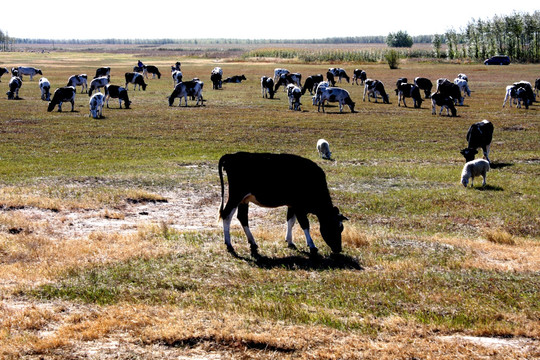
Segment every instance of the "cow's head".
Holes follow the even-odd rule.
[[[52,101],[50,102],[49,103],[47,110],[48,112],[52,112],[54,110],[56,103]],[[54,101],[54,98],[53,99]]]
[[[340,253],[342,250],[342,242],[341,235],[344,229],[343,222],[348,219],[340,213],[338,207],[332,207],[329,212],[321,214],[319,217],[320,227],[320,231],[322,236],[324,240],[331,249],[333,253]]]
[[[476,149],[470,148],[465,148],[466,149],[462,149],[460,152],[464,157],[466,162],[468,162],[474,160],[475,156],[478,152]],[[455,108],[454,109],[455,111]]]

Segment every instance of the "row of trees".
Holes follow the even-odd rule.
[[[8,33],[6,32],[5,34],[1,29],[0,32],[0,51],[9,51],[9,47],[13,45],[14,39],[9,37]]]

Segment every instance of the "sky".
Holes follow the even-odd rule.
[[[384,35],[402,30],[411,35],[441,34],[452,28],[458,31],[473,19],[491,19],[496,15],[510,15],[514,12],[532,13],[540,8],[540,0],[505,1],[499,0],[478,0],[464,1],[456,0],[435,2],[426,0],[395,0],[369,1],[347,0],[325,2],[317,0],[305,1],[275,0],[271,1],[229,0],[176,1],[156,0],[143,2],[118,0],[97,3],[93,2],[66,0],[44,2],[40,0],[25,0],[24,10],[15,16],[1,16],[0,30],[12,37],[23,38],[68,39],[145,39],[168,38],[172,39],[217,38],[244,39],[315,39],[333,37]]]

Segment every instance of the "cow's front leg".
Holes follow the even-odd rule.
[[[74,112],[74,101],[72,99],[71,103],[72,107],[71,109],[71,112]]]
[[[318,250],[313,241],[310,235],[309,229],[310,227],[309,225],[309,221],[307,217],[307,214],[302,212],[298,213],[297,211],[296,215],[299,223],[304,232],[306,238],[306,242],[310,250],[310,255],[314,255],[318,253]]]
[[[258,246],[249,228],[248,219],[248,213],[249,205],[246,203],[240,203],[238,207],[238,213],[237,217],[241,224],[248,240],[250,244],[251,252],[253,256],[258,256],[258,251],[257,253]]]

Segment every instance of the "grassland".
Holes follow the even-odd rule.
[[[512,65],[507,67],[403,61],[397,71],[384,64],[341,64],[348,72],[363,67],[370,77],[382,80],[391,94],[397,77],[453,78],[460,72],[467,73],[473,93],[458,110],[458,118],[432,115],[428,102],[419,109],[399,107],[393,95],[390,105],[362,101],[362,87],[343,83],[356,103],[356,113],[339,113],[337,107],[328,107],[328,114],[317,113],[308,96],[303,97],[303,112],[289,112],[285,95],[279,91],[275,100],[261,98],[259,79],[281,66],[304,75],[323,73],[330,65],[180,58],[168,55],[141,59],[162,69],[162,79],[150,79],[146,92],[129,90],[133,109],[121,111],[115,101],[99,121],[88,117],[88,95],[77,94],[75,112],[46,112],[47,104],[40,100],[38,83],[25,77],[19,101],[0,100],[0,358],[116,358],[283,359],[375,359],[540,358],[540,119],[537,103],[529,109],[501,108],[505,86],[520,79],[532,81],[539,76],[539,65]],[[262,259],[251,259],[246,239],[237,223],[232,235],[239,257],[226,253],[216,216],[220,198],[216,162],[222,154],[242,150],[298,153],[317,162],[325,171],[335,204],[350,218],[344,237],[344,255],[331,258],[312,218],[314,237],[322,252],[320,261],[310,261],[299,228],[295,234],[300,251],[287,250],[284,241],[284,210],[252,209],[252,228],[261,248]],[[98,66],[112,66],[112,83],[123,84],[123,74],[134,66],[139,54],[108,53],[0,53],[0,66],[31,65],[41,68],[54,87],[63,86],[71,74],[86,73],[92,76]],[[488,186],[464,189],[458,182],[464,161],[458,151],[466,145],[465,135],[469,125],[486,118],[496,125],[491,158],[496,166],[488,173]],[[167,68],[180,59],[185,79],[200,77],[205,83],[206,107],[167,107],[167,97],[173,89]],[[224,84],[224,90],[212,90],[208,75],[214,66],[222,66],[225,76],[245,74],[248,80],[241,84]],[[336,162],[319,160],[314,146],[320,137],[329,140]],[[5,75],[0,85],[2,95],[8,89]]]

